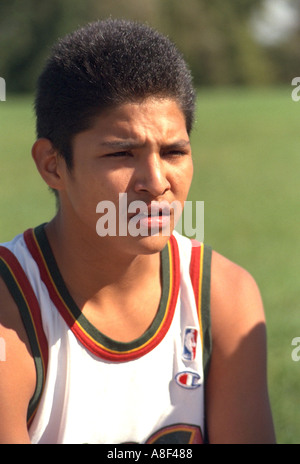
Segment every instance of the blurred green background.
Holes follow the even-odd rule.
[[[205,240],[218,251],[250,271],[258,282],[264,301],[268,326],[269,386],[278,443],[300,443],[300,364],[292,360],[292,339],[300,336],[299,238],[300,234],[299,208],[300,136],[300,103],[292,99],[292,79],[300,74],[300,8],[298,0],[120,0],[101,2],[97,0],[9,0],[0,0],[0,76],[6,80],[6,101],[0,102],[0,242],[11,239],[14,235],[51,218],[55,211],[55,200],[36,172],[30,153],[35,137],[35,124],[33,108],[33,95],[36,79],[53,42],[58,38],[89,21],[109,17],[124,17],[148,22],[175,41],[191,67],[198,92],[197,120],[192,136],[195,172],[189,199],[205,201]]]

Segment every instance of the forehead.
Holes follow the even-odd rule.
[[[161,139],[177,137],[180,135],[188,139],[185,116],[176,101],[168,99],[149,98],[140,102],[133,102],[127,103],[114,107],[108,109],[95,118],[91,127],[88,132],[97,136],[108,140],[112,137],[128,138],[144,140],[148,138],[152,138]]]

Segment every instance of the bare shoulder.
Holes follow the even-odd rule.
[[[267,377],[266,323],[262,300],[259,289],[253,277],[244,269],[217,253],[213,252],[211,274],[211,311],[212,353],[206,393],[207,420],[210,443],[275,443],[275,436],[268,393]]]
[[[36,379],[35,368],[34,361],[32,357],[28,340],[18,309],[3,280],[0,277],[0,338],[1,342],[0,373],[0,443],[24,443],[28,442],[27,423],[26,425],[28,404],[34,392]]]
[[[230,337],[240,338],[259,324],[265,325],[265,315],[260,291],[254,278],[248,271],[216,252],[212,252],[211,289],[212,328],[216,337],[226,336],[226,330],[233,332]]]

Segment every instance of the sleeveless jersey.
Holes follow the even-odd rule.
[[[114,341],[97,330],[80,311],[65,285],[50,247],[43,225],[17,236],[13,241],[0,246],[0,273],[18,306],[29,340],[36,367],[36,388],[28,409],[28,429],[32,443],[63,444],[98,443],[118,444],[123,443],[182,444],[202,443],[205,439],[205,384],[211,348],[209,299],[210,295],[210,271],[211,249],[174,232],[161,254],[162,293],[158,311],[151,325],[141,337],[128,343]]]

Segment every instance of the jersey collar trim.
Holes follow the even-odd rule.
[[[141,357],[155,348],[165,336],[171,324],[174,315],[179,289],[180,273],[179,254],[177,242],[173,235],[161,253],[162,279],[162,295],[157,315],[149,328],[141,337],[128,343],[114,341],[97,330],[81,312],[69,292],[60,273],[45,232],[44,224],[36,228],[27,230],[24,234],[24,239],[29,250],[38,265],[41,278],[48,290],[51,299],[70,329],[81,343],[91,352],[95,355],[106,360],[122,362],[131,360]]]

